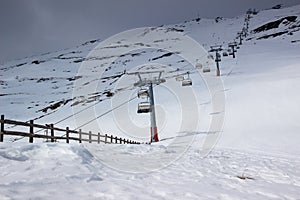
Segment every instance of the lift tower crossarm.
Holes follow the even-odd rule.
[[[208,52],[216,52],[215,56],[216,55],[215,61],[217,66],[217,68],[216,75],[219,76],[220,76],[220,70],[219,63],[221,60],[221,56],[219,52],[223,50],[222,47],[222,45],[216,45],[209,47],[212,49]]]

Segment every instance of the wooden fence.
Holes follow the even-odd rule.
[[[67,144],[72,140],[80,143],[84,142],[88,142],[90,143],[94,142],[98,143],[121,144],[141,144],[138,142],[122,138],[119,138],[115,136],[106,134],[102,135],[99,133],[95,134],[90,131],[86,133],[79,129],[79,131],[74,130],[70,130],[68,126],[64,129],[55,127],[53,124],[45,125],[35,124],[33,120],[30,120],[28,124],[28,122],[23,122],[5,119],[5,115],[1,115],[1,119],[0,121],[1,125],[0,134],[0,142],[3,142],[5,135],[17,136],[28,137],[29,139],[29,143],[33,143],[34,138],[40,138],[49,140],[51,142],[55,142],[59,140],[65,140]],[[5,130],[5,125],[13,125],[14,127],[18,126],[25,127],[29,128],[29,132],[25,132],[12,130]],[[46,134],[39,134],[43,129]],[[35,131],[36,128],[41,130]],[[59,132],[59,134],[56,133]]]

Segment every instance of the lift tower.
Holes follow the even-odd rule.
[[[150,133],[151,137],[150,138],[150,143],[159,141],[158,134],[157,126],[156,124],[155,105],[153,87],[153,85],[158,85],[167,81],[161,77],[164,71],[150,71],[148,72],[140,72],[130,73],[128,74],[133,74],[138,76],[139,80],[134,85],[134,86],[139,87],[147,87],[150,101],[150,109],[148,109],[150,113],[150,124],[151,122]],[[158,74],[158,76],[153,78],[146,78],[142,79],[142,75],[146,75],[149,74]]]
[[[236,57],[235,54],[237,52],[236,47],[237,49],[237,43],[235,42],[231,42],[233,43],[229,43],[228,46],[230,49],[231,47],[231,54],[229,54],[233,56],[234,59]]]
[[[239,45],[242,45],[243,37],[243,32],[238,32],[237,35],[237,39],[239,39]]]
[[[215,56],[215,60],[217,67],[216,75],[219,76],[220,76],[220,71],[219,62],[221,62],[221,56],[219,52],[220,52],[224,49],[222,49],[222,45],[214,45],[216,46],[211,46],[211,50],[208,52],[216,52]]]

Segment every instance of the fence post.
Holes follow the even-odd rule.
[[[100,142],[100,133],[98,133],[98,145]]]
[[[79,143],[82,143],[82,137],[81,130],[80,128],[78,134],[79,132]]]
[[[107,134],[105,134],[105,145],[107,142]]]
[[[5,119],[4,115],[1,115],[1,123],[0,138],[0,142],[3,142],[4,138],[4,119]]]
[[[66,143],[69,143],[69,127],[66,127]]]
[[[33,143],[33,125],[34,121],[32,120],[31,119],[29,123],[30,123],[29,137],[29,143]]]
[[[89,131],[89,143],[92,143],[92,133],[93,132]]]
[[[53,124],[50,124],[51,140],[51,142],[55,142],[54,135],[54,128],[53,130],[54,126]]]

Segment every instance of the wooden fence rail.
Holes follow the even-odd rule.
[[[23,122],[6,119],[4,115],[1,115],[0,125],[0,142],[4,142],[4,136],[7,135],[15,136],[28,137],[29,139],[29,143],[33,143],[34,138],[40,138],[50,140],[51,142],[55,142],[59,140],[65,140],[67,144],[72,140],[80,143],[85,142],[93,143],[94,142],[98,143],[121,144],[141,144],[138,142],[111,135],[106,134],[102,135],[99,133],[95,134],[90,131],[88,132],[83,132],[80,128],[79,131],[72,130],[68,127],[64,129],[56,127],[52,124],[46,125],[35,124],[33,120],[30,120],[28,124],[28,122]],[[29,127],[29,132],[25,132],[13,130],[5,130],[5,125],[9,125],[25,127]],[[47,134],[39,134],[43,129]],[[41,130],[35,131],[33,130],[37,128]],[[54,133],[58,132],[61,133],[58,135]],[[49,131],[50,131],[50,135],[48,135]]]

